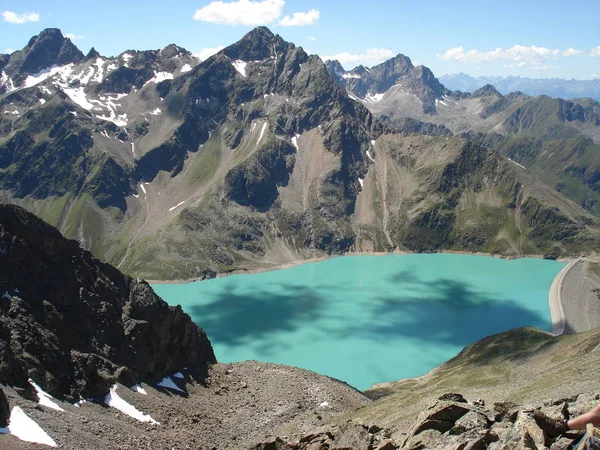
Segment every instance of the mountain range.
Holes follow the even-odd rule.
[[[154,51],[127,51],[116,57],[105,57],[92,50],[85,56],[57,29],[44,30],[19,51],[0,57],[0,200],[17,204],[43,218],[97,256],[129,273],[152,279],[206,278],[235,270],[266,269],[312,257],[356,252],[460,250],[514,256],[533,254],[554,257],[598,249],[599,228],[596,206],[599,196],[597,155],[600,105],[592,100],[565,101],[516,93],[504,96],[489,85],[471,94],[447,90],[425,66],[415,66],[403,54],[372,68],[359,67],[346,73],[338,63],[324,62],[261,26],[202,63],[176,44]]]
[[[447,74],[439,77],[440,82],[452,90],[458,90],[466,92],[472,92],[488,84],[494,85],[497,90],[504,95],[513,92],[519,91],[531,96],[546,95],[551,97],[567,99],[586,98],[591,98],[600,102],[600,78],[586,80],[551,78],[532,78],[516,76],[509,76],[505,77],[497,76],[479,76],[475,77],[462,73],[457,74]]]

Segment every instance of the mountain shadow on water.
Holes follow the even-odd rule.
[[[423,341],[424,345],[449,345],[462,347],[486,336],[518,327],[531,326],[543,329],[548,326],[547,318],[522,306],[512,298],[500,298],[477,290],[467,282],[441,277],[432,281],[420,278],[409,269],[391,275],[390,279],[397,287],[396,294],[383,293],[373,298],[359,315],[346,314],[346,299],[352,299],[350,291],[346,297],[343,291],[355,288],[322,284],[310,287],[288,284],[269,285],[249,292],[238,290],[230,283],[207,304],[192,305],[189,310],[193,318],[202,324],[215,342],[232,347],[255,346],[262,354],[268,354],[286,345],[281,339],[282,333],[292,333],[305,326],[316,328],[310,339],[342,339],[351,337],[363,339],[374,344],[393,342],[394,338],[404,337]],[[341,299],[329,299],[327,292],[342,291]],[[269,288],[277,286],[276,291]]]
[[[403,336],[419,339],[429,344],[446,344],[464,346],[486,336],[519,327],[530,326],[545,329],[548,325],[548,320],[541,315],[522,306],[515,300],[508,298],[500,298],[474,289],[470,284],[458,280],[441,277],[434,280],[425,280],[418,277],[410,270],[404,270],[391,276],[391,280],[398,286],[398,295],[378,295],[370,307],[369,317],[364,323],[370,322],[369,326],[356,326],[350,332],[362,334],[365,338],[381,341],[386,341],[393,337]]]
[[[268,352],[284,344],[273,339],[274,334],[281,332],[292,332],[310,322],[318,320],[322,317],[327,300],[313,288],[287,284],[279,284],[277,293],[263,289],[256,289],[249,293],[236,292],[235,286],[229,283],[224,291],[214,296],[214,300],[204,305],[196,304],[189,307],[189,312],[193,319],[199,323],[209,332],[214,342],[233,347],[241,347],[251,344],[258,344],[264,352]]]

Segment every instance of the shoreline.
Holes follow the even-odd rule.
[[[223,278],[231,275],[248,274],[255,274],[278,270],[283,270],[304,264],[313,263],[346,256],[378,256],[401,255],[430,254],[451,254],[473,256],[484,256],[493,257],[499,259],[513,260],[527,258],[544,259],[543,255],[528,254],[519,256],[507,255],[493,254],[482,252],[471,252],[465,251],[443,250],[438,252],[420,253],[398,250],[391,252],[349,252],[342,255],[326,255],[280,263],[274,263],[269,266],[246,269],[235,269],[229,272],[219,273],[214,278]],[[211,279],[209,278],[192,278],[190,279],[160,280],[145,280],[150,284],[186,284]],[[571,262],[573,258],[560,258],[555,261],[564,262]]]

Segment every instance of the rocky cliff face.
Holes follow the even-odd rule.
[[[170,307],[154,293],[146,282],[125,276],[111,266],[97,260],[75,242],[64,239],[57,230],[19,207],[0,205],[0,335],[0,383],[29,389],[28,378],[32,378],[52,395],[72,400],[106,395],[111,385],[118,381],[129,386],[141,380],[155,380],[186,367],[195,367],[203,371],[216,360],[209,341],[204,332],[178,307]]]

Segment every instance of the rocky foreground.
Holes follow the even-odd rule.
[[[547,436],[543,430],[539,428],[532,416],[533,406],[519,406],[510,402],[495,403],[491,408],[486,406],[484,400],[469,402],[460,394],[448,393],[440,398],[419,415],[413,426],[399,439],[394,439],[391,430],[383,428],[375,423],[362,423],[354,421],[301,436],[278,438],[256,445],[254,449],[309,450],[347,449],[385,450],[408,449],[406,450],[437,449],[473,450],[478,449],[566,449],[579,439],[583,432],[572,431],[560,436]],[[600,395],[588,394],[543,404],[541,409],[552,416],[566,418],[589,410],[589,406],[600,399]]]
[[[342,382],[301,369],[252,361],[232,364],[217,364],[208,338],[179,307],[168,307],[145,282],[127,277],[109,265],[97,261],[73,241],[66,240],[56,230],[19,207],[0,204],[0,326],[0,434],[0,448],[19,449],[43,448],[44,444],[71,449],[324,449],[516,449],[567,448],[579,434],[571,433],[556,438],[545,435],[530,415],[536,407],[555,417],[579,415],[597,405],[600,374],[600,329],[574,335],[554,336],[536,329],[519,329],[489,337],[475,343],[425,377],[385,384],[363,393]]]

